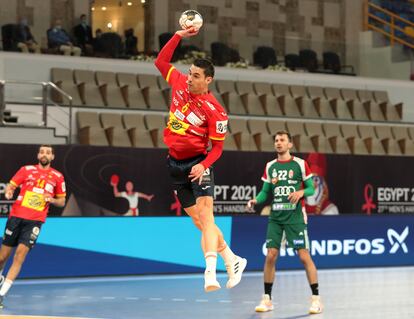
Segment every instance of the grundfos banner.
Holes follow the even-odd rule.
[[[324,268],[378,266],[391,266],[414,265],[414,216],[399,216],[354,216],[310,217],[308,231],[311,245],[310,250],[317,267]],[[265,241],[267,218],[233,218],[232,239],[233,248],[248,257],[250,269],[262,269],[266,252]],[[277,267],[281,269],[294,269],[303,267],[293,249],[287,247],[281,249]]]
[[[68,218],[52,217],[43,226],[36,245],[29,255],[20,277],[54,277],[178,273],[203,273],[205,261],[200,248],[200,233],[189,218],[179,217],[144,217],[140,218],[128,217],[76,217]],[[328,217],[310,217],[309,231],[311,239],[311,251],[318,268],[369,267],[414,265],[414,216],[326,216]],[[216,217],[216,222],[222,231],[226,241],[236,253],[248,259],[247,270],[262,270],[265,257],[264,247],[267,221],[267,217],[253,216],[240,216],[226,217]],[[304,269],[292,250],[282,250],[277,263],[277,269]],[[166,246],[166,238],[170,247],[180,247],[179,251],[168,249],[158,254],[159,248]],[[218,270],[226,271],[221,258],[218,259]],[[0,218],[0,229],[4,229],[6,218]]]

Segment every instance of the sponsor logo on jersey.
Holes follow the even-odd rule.
[[[183,121],[185,119],[185,115],[182,113],[177,109],[174,113],[175,116],[179,119]]]
[[[288,180],[288,184],[296,184],[299,182],[296,180]]]
[[[213,104],[208,101],[205,101],[209,108],[214,111],[215,110],[216,110]]]
[[[52,185],[49,183],[48,182],[45,186],[45,190],[50,193],[53,193],[53,189],[54,189],[53,185]]]
[[[216,132],[220,134],[225,134],[227,131],[228,121],[226,120],[224,121],[217,121],[216,124]]]
[[[44,189],[36,187],[34,187],[33,186],[32,191],[39,194],[44,194]]]
[[[290,179],[293,178],[294,174],[294,171],[293,170],[289,170],[289,171],[288,175]]]
[[[275,187],[274,191],[274,195],[277,196],[287,196],[291,193],[296,191],[294,187],[292,186],[277,186],[279,187]]]
[[[195,114],[192,112],[191,112],[187,115],[187,119],[192,125],[199,126],[203,124],[202,120]]]

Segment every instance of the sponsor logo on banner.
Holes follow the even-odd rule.
[[[409,234],[409,226],[406,226],[402,232],[400,233],[390,227],[384,237],[369,239],[365,238],[343,239],[311,240],[311,247],[310,251],[312,256],[337,256],[341,255],[346,256],[351,254],[362,255],[381,255],[388,254],[392,255],[398,253],[408,254],[409,248],[407,245],[406,240]],[[294,248],[288,248],[286,249],[280,249],[280,257],[289,256],[295,256]],[[263,244],[263,255],[267,254],[266,244]]]
[[[7,200],[5,197],[5,192],[7,185],[7,183],[1,183],[0,181],[0,216],[3,215],[7,215],[11,211],[11,207],[14,201],[15,200]]]
[[[363,212],[369,215],[376,210],[377,213],[414,213],[414,188],[406,187],[393,187],[381,186],[375,187],[371,184],[366,184],[364,188],[364,203],[361,208]]]
[[[214,185],[214,212],[219,214],[244,213],[255,213],[254,210],[247,210],[247,201],[251,199],[256,197],[257,191],[256,186],[246,185]]]

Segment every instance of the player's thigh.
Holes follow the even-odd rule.
[[[279,251],[281,244],[283,236],[283,229],[284,231],[283,225],[282,225],[271,220],[269,220],[267,228],[266,239],[266,248],[275,248]]]
[[[11,247],[16,247],[20,236],[23,225],[23,219],[15,217],[10,217],[7,221],[4,232],[2,245],[5,245]]]
[[[309,240],[307,230],[307,225],[305,224],[294,224],[290,225],[285,225],[285,232],[289,247],[296,249],[294,250],[305,249],[309,249]]]
[[[196,198],[204,197],[208,198],[211,197],[211,201],[214,197],[214,189],[215,185],[214,180],[214,176],[213,167],[211,167],[206,169],[203,175],[201,183],[199,183],[199,180],[194,181],[191,185],[192,185],[193,192]],[[212,201],[211,204],[212,206]]]
[[[41,230],[42,224],[41,222],[37,221],[24,220],[23,225],[20,236],[19,237],[18,243],[27,246],[30,250],[35,245]]]

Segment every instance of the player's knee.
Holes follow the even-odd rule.
[[[276,249],[275,249],[269,248],[271,249],[268,249],[266,257],[266,262],[269,263],[275,263],[277,258],[278,253]]]
[[[13,261],[14,263],[23,264],[24,261],[26,256],[26,253],[18,250],[17,249],[13,258]]]
[[[309,252],[305,249],[301,249],[298,253],[300,261],[306,266],[308,264],[312,263],[312,261]]]

